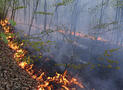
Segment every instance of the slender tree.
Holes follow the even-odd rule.
[[[47,21],[47,14],[45,14],[44,17],[44,31],[46,31]],[[44,5],[44,12],[47,13],[47,0],[45,0]]]
[[[34,14],[37,10],[39,2],[39,0],[36,0],[36,5],[33,11],[33,12],[30,25],[29,28],[28,36],[30,36],[31,29],[31,25],[32,26],[35,14]]]

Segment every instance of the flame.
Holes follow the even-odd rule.
[[[38,72],[41,75],[37,75],[34,69],[33,70],[34,64],[31,64],[31,65],[26,62],[27,61],[22,61],[22,59],[26,56],[24,55],[28,52],[27,51],[22,49],[20,46],[23,46],[23,43],[19,44],[16,42],[12,41],[13,39],[13,38],[10,34],[13,32],[10,32],[10,24],[9,26],[10,22],[9,24],[8,19],[4,19],[6,20],[2,20],[1,19],[0,24],[2,27],[4,31],[4,33],[9,34],[6,37],[8,41],[8,45],[11,49],[15,51],[14,55],[14,59],[17,61],[18,65],[19,66],[23,69],[34,79],[38,82],[41,83],[37,86],[37,90],[50,90],[54,89],[53,85],[50,83],[54,82],[56,84],[60,85],[61,89],[59,90],[62,90],[62,88],[66,90],[70,90],[72,88],[69,88],[73,85],[71,84],[75,84],[81,87],[82,88],[83,88],[85,87],[81,84],[83,83],[79,83],[76,78],[74,78],[68,79],[67,72],[66,70],[63,74],[60,74],[56,72],[55,76],[51,77],[48,77],[45,71],[44,73],[42,70]],[[76,33],[76,35],[79,35],[79,33]],[[29,59],[30,59],[30,57],[26,58]]]
[[[26,62],[23,62],[19,63],[19,66],[24,69],[27,64]]]
[[[88,38],[92,40],[96,40],[106,42],[109,40],[106,40],[101,37],[97,37],[97,38],[91,35],[88,35],[81,32],[75,32],[75,33],[70,31],[60,30],[57,31],[63,34],[69,34],[77,36],[81,38]],[[42,28],[34,24],[33,23],[32,27],[40,29],[42,29]],[[18,24],[21,24],[26,25],[24,24],[19,21],[18,20]],[[26,34],[23,36],[28,36]],[[28,25],[28,24],[27,23],[27,25]],[[40,26],[41,26],[41,25],[40,24]],[[48,27],[47,26],[47,28],[48,28]]]
[[[88,38],[92,40],[97,40],[105,42],[107,42],[107,40],[105,40],[102,38],[101,37],[97,37],[97,39],[93,36],[82,33],[76,32],[75,33],[73,32],[67,31],[67,32],[63,30],[59,30],[58,32],[65,34],[69,34],[77,36],[81,38]]]

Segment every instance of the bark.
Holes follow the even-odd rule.
[[[44,20],[44,31],[46,31],[47,20],[47,16],[45,13]],[[47,11],[47,1],[45,0],[44,5],[44,12],[46,13]]]
[[[33,12],[32,18],[31,21],[29,28],[28,36],[30,36],[31,29],[32,23],[33,25],[34,16],[35,16],[34,12],[36,12],[38,7],[39,0],[36,1],[36,6]]]

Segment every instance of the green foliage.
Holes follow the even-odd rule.
[[[122,8],[123,6],[123,1],[121,0],[112,0],[113,7],[118,7]]]
[[[93,29],[104,29],[108,27],[108,26],[113,24],[117,24],[119,23],[115,21],[110,23],[99,24],[93,27]]]
[[[65,6],[73,2],[75,0],[62,0],[62,2],[60,3],[55,4],[55,6],[59,6],[57,7],[61,6]]]
[[[106,58],[107,62],[113,64],[114,62],[114,61],[107,58],[107,60]]]
[[[109,52],[111,53],[116,51],[120,49],[121,48],[117,48],[115,49],[110,49]]]
[[[1,16],[0,17],[3,18],[4,17],[8,6],[11,6],[9,4],[10,0],[0,0],[0,15],[3,15]]]
[[[42,56],[37,56],[40,58],[42,58]]]
[[[33,14],[37,14],[48,15],[53,15],[53,13],[47,12],[36,12]]]
[[[13,26],[17,25],[16,24],[16,22],[12,20],[9,20],[9,23]]]
[[[12,16],[11,18],[13,19],[15,17],[13,16],[16,12],[16,10],[20,10],[21,9],[26,8],[26,6],[20,6],[21,2],[20,4],[20,0],[0,0],[0,14],[3,15],[4,18],[6,18],[8,11],[10,8],[12,11],[11,17]],[[26,2],[29,2],[29,0],[26,0]],[[21,1],[22,3],[22,0]]]
[[[98,59],[102,61],[106,60],[106,61],[108,65],[106,66],[104,64],[104,67],[111,68],[113,68],[118,69],[116,68],[120,69],[117,67],[113,67],[113,65],[116,65],[120,63],[116,60],[111,60],[110,58],[112,55],[112,53],[120,49],[121,48],[117,48],[115,49],[105,50],[104,55],[103,56],[105,57],[99,57]],[[102,65],[98,65],[96,66],[100,66]]]
[[[13,9],[16,10],[27,8],[28,7],[22,6],[18,6]]]
[[[89,12],[92,13],[97,13],[95,12],[101,9],[99,8],[101,8],[107,4],[107,1],[104,1],[102,5],[102,3],[99,3],[97,6],[96,4],[94,8],[88,8]]]
[[[62,3],[68,4],[73,2],[75,0],[61,0],[64,2]]]
[[[6,36],[10,36],[13,37],[17,35],[13,33],[12,33],[7,33]]]
[[[51,41],[49,40],[43,41],[40,37],[30,36],[29,39],[23,40],[21,41],[23,42],[25,47],[31,46],[29,47],[31,47],[38,52],[42,51],[41,50],[45,52],[50,52],[50,45],[54,45],[55,41]],[[38,41],[34,41],[34,39],[38,40]],[[28,40],[31,39],[32,39],[32,41]],[[41,41],[39,41],[39,40],[40,40]]]
[[[116,51],[120,49],[121,48],[117,48],[115,49],[105,50],[104,55],[105,56],[113,56],[111,54]]]
[[[121,68],[119,67],[115,67],[115,69],[119,70]]]
[[[7,41],[6,36],[4,33],[0,33],[0,36],[5,43],[8,43],[8,39]]]
[[[31,56],[26,56],[21,60],[27,62],[27,64],[30,64],[34,62],[30,57]]]
[[[93,63],[90,68],[93,69],[96,67]]]
[[[108,50],[105,50],[104,56],[110,56],[112,55],[108,53]]]
[[[117,69],[117,70],[121,68],[118,66],[116,66],[120,63],[116,60],[111,60],[110,58],[112,55],[112,53],[120,49],[121,48],[117,48],[115,49],[105,50],[104,54],[103,55],[103,56],[98,58],[99,62],[106,62],[106,64],[99,63],[95,64],[94,64],[90,62],[89,61],[87,65],[90,67],[91,71],[92,70],[98,67],[100,67],[110,69]]]
[[[65,3],[61,2],[63,3],[57,3],[56,6],[59,6],[57,7],[65,5]]]

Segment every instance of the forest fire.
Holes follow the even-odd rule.
[[[61,30],[61,29],[57,31],[60,33],[65,34],[69,34],[74,35],[81,38],[87,38],[92,40],[96,40],[106,42],[109,41],[104,39],[103,38],[98,36],[97,38],[94,36],[82,33],[83,32],[75,32],[75,35],[74,32],[73,32],[69,30],[70,31]],[[33,28],[37,28],[41,30],[42,30],[42,28],[35,24],[32,25]],[[19,21],[17,23],[22,25],[26,25],[24,24]],[[42,26],[41,24],[40,26]],[[27,25],[28,25],[28,24],[27,23]],[[48,30],[48,27],[47,28]],[[55,31],[55,30],[54,29],[54,31]]]
[[[66,89],[64,90],[71,90],[72,86],[73,84],[74,86],[74,84],[79,86],[80,88],[84,88],[84,86],[80,83],[78,82],[76,78],[70,77],[69,76],[67,73],[67,71],[66,71],[62,74],[60,74],[56,72],[56,73],[53,77],[47,76],[46,72],[45,72],[41,70],[40,70],[37,72],[35,72],[34,68],[33,70],[34,64],[29,64],[25,61],[22,61],[25,56],[25,55],[27,52],[27,51],[22,49],[20,46],[23,46],[23,43],[19,44],[18,43],[13,41],[13,37],[10,36],[12,35],[8,35],[7,37],[6,35],[7,42],[8,40],[8,45],[11,49],[15,51],[14,58],[17,62],[19,66],[23,69],[34,79],[39,83],[41,83],[37,86],[37,90],[56,90],[55,87],[60,88],[60,90]],[[12,32],[10,30],[11,26],[8,24],[10,24],[6,18],[5,20],[1,20],[0,22],[0,26],[1,25],[3,29],[5,34],[11,34]],[[26,59],[30,59],[29,57]],[[58,88],[57,90],[59,90]]]
[[[19,66],[24,69],[27,64],[26,62],[23,62],[19,63]]]
[[[92,40],[99,40],[100,41],[107,42],[107,40],[102,39],[104,38],[98,37],[97,38],[97,39],[93,36],[89,35],[83,33],[75,32],[75,36],[82,38],[88,38]],[[63,30],[59,30],[58,32],[65,34],[69,34],[74,35],[74,32],[67,31],[67,32]]]

